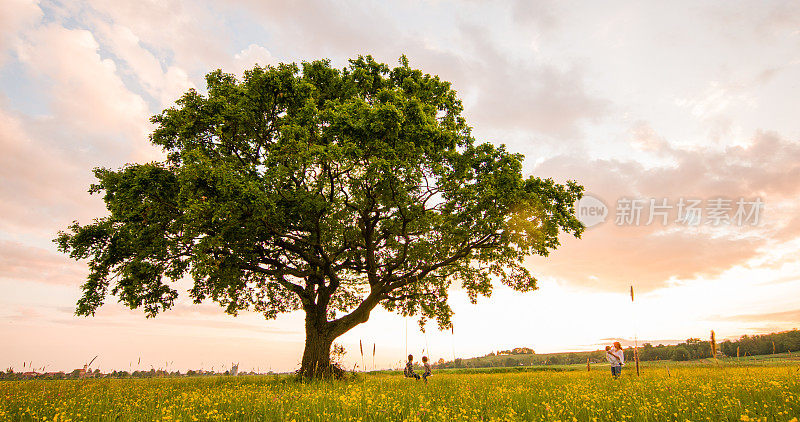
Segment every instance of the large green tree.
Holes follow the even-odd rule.
[[[75,313],[91,316],[110,294],[130,308],[142,308],[148,317],[170,308],[178,296],[174,282],[189,275],[194,284],[188,293],[196,303],[212,299],[233,315],[248,308],[262,313],[269,319],[283,312],[305,311],[306,342],[300,373],[311,378],[331,373],[330,352],[332,341],[367,319],[376,305],[449,328],[452,312],[447,302],[449,286],[458,282],[471,298],[490,294],[495,279],[521,292],[536,289],[536,280],[522,264],[526,255],[545,255],[559,245],[559,232],[580,236],[583,227],[574,215],[573,205],[584,189],[573,181],[561,186],[549,179],[522,176],[522,156],[487,143],[477,144],[462,114],[462,105],[450,83],[410,67],[404,56],[393,70],[369,56],[351,60],[346,68],[336,70],[327,60],[253,68],[240,79],[218,70],[207,75],[207,95],[189,89],[172,107],[151,118],[157,126],[149,139],[167,152],[166,161],[128,165],[118,170],[98,169],[90,193],[102,193],[110,215],[83,226],[76,222],[55,239],[61,250],[77,260],[88,260],[90,271]]]

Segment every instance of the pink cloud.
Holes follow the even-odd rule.
[[[209,8],[197,3],[192,4],[177,0],[158,1],[154,0],[123,0],[111,2],[100,0],[89,0],[88,4],[91,8],[90,14],[102,20],[113,22],[115,27],[124,28],[146,45],[156,50],[159,55],[172,57],[172,65],[184,69],[191,73],[196,70],[205,73],[227,57],[226,44],[230,39],[231,33],[223,24],[224,20],[220,19],[220,15]]]
[[[0,148],[3,152],[0,156],[0,178],[3,182],[0,186],[0,229],[6,233],[31,234],[47,238],[55,236],[55,232],[76,218],[92,218],[102,211],[97,198],[90,198],[86,192],[91,181],[91,165],[79,157],[71,157],[35,140],[23,127],[24,124],[29,129],[36,125],[36,121],[19,118],[9,114],[0,109]]]
[[[95,34],[101,43],[107,46],[126,66],[122,68],[123,72],[136,79],[142,86],[148,94],[157,100],[159,108],[171,106],[187,89],[195,88],[184,68],[174,65],[168,65],[163,69],[158,57],[142,45],[143,41],[128,27],[115,23],[109,23],[101,19],[94,20]]]
[[[763,323],[787,323],[794,324],[795,327],[800,321],[800,309],[793,309],[785,311],[750,314],[733,315],[727,316],[720,316],[716,318],[725,321],[760,322]]]
[[[605,223],[587,231],[581,239],[565,238],[561,247],[548,258],[530,258],[529,263],[537,274],[562,278],[575,283],[605,289],[617,289],[633,283],[647,290],[663,286],[669,279],[689,279],[699,276],[714,276],[736,265],[748,266],[748,261],[763,254],[770,246],[796,238],[800,231],[796,216],[800,211],[800,205],[795,198],[800,187],[796,182],[800,173],[800,145],[783,139],[772,133],[758,132],[748,147],[729,147],[723,151],[674,149],[651,131],[638,127],[632,134],[632,141],[676,162],[673,166],[649,168],[636,163],[568,156],[561,156],[546,160],[533,171],[534,175],[562,179],[572,178],[584,184],[589,192],[604,200],[609,208],[609,215]],[[647,226],[647,206],[639,226],[615,225],[615,210],[621,197],[666,199],[674,206],[681,197],[707,200],[719,197],[753,199],[759,196],[766,204],[758,226],[732,226],[724,229],[707,226],[696,228],[675,224],[676,210],[672,210],[666,227],[657,222]]]
[[[251,69],[256,65],[263,66],[279,64],[279,60],[273,56],[269,50],[257,44],[250,44],[248,47],[235,54],[229,64],[223,66],[224,72],[232,73],[241,78],[245,70]]]
[[[267,21],[266,25],[276,40],[277,45],[292,45],[294,52],[303,55],[314,55],[303,59],[316,60],[320,54],[324,55],[351,56],[357,54],[366,54],[394,50],[405,37],[388,7],[380,3],[357,4],[351,2],[313,1],[306,0],[290,2],[270,0],[265,1],[253,0],[236,0],[236,4],[249,13],[253,13]],[[358,26],[352,23],[359,22]]]
[[[3,181],[0,186],[0,231],[13,236],[30,235],[48,240],[53,238],[58,230],[63,229],[74,219],[84,221],[104,214],[101,198],[86,193],[93,180],[90,169],[100,163],[95,155],[85,156],[70,149],[60,150],[47,144],[65,133],[50,131],[36,119],[27,119],[15,116],[0,109],[0,161],[0,177]],[[47,134],[53,135],[44,142],[38,139]],[[28,131],[34,131],[33,137]]]
[[[35,1],[29,0],[4,0],[2,9],[0,7],[0,66],[3,65],[8,52],[13,45],[19,41],[18,38],[19,33],[40,19],[41,19],[42,13]]]
[[[97,166],[117,167],[127,162],[160,159],[162,154],[146,140],[151,127],[148,121],[150,113],[143,99],[125,86],[113,60],[101,57],[99,45],[93,34],[85,30],[67,29],[54,24],[31,28],[16,49],[21,62],[29,67],[34,78],[40,83],[50,85],[49,96],[51,115],[42,117],[22,116],[0,109],[0,144],[4,153],[0,156],[0,174],[5,182],[0,187],[0,211],[4,217],[0,221],[0,230],[10,234],[31,234],[48,239],[74,219],[85,220],[104,214],[98,197],[90,197],[86,191],[93,180],[91,169]],[[143,55],[141,67],[153,65]]]
[[[430,30],[446,43],[438,44],[431,42],[431,37],[411,26],[400,26],[388,8],[374,5],[366,7],[328,2],[289,2],[240,0],[237,4],[265,19],[277,45],[294,45],[293,52],[310,61],[330,55],[350,57],[360,54],[371,54],[393,66],[400,54],[406,54],[413,66],[452,82],[463,98],[473,97],[466,111],[470,123],[483,129],[522,130],[563,139],[581,135],[580,124],[605,117],[610,103],[588,93],[583,81],[584,75],[580,67],[568,66],[564,69],[541,60],[526,61],[517,59],[502,50],[504,40],[493,39],[491,30],[482,24],[466,24],[460,15],[452,16],[455,23],[450,29],[445,25]],[[520,4],[513,4],[512,12],[525,12],[511,18],[530,20],[535,12]],[[544,26],[555,25],[554,20],[542,17]],[[425,4],[431,14],[437,13],[435,5]]]
[[[798,27],[800,27],[800,11],[792,1],[778,1],[759,4],[757,8],[747,3],[742,3],[736,7],[729,7],[732,5],[713,5],[705,8],[705,15],[718,25],[717,28],[736,40],[740,38],[749,38],[755,35],[759,38],[770,41],[797,34]]]
[[[18,48],[18,54],[22,62],[30,67],[37,76],[47,78],[51,83],[51,105],[60,123],[68,125],[84,134],[97,134],[122,136],[133,141],[145,142],[150,128],[148,120],[150,114],[143,99],[127,89],[117,73],[117,67],[114,61],[100,56],[99,45],[91,32],[78,29],[67,29],[58,25],[50,24],[36,29],[28,34],[27,41]]]
[[[56,284],[68,286],[77,286],[84,283],[88,270],[85,264],[68,260],[65,256],[46,249],[28,246],[18,242],[0,240],[0,278],[15,281],[32,281],[50,284]]]

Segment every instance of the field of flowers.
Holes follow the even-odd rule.
[[[280,421],[381,420],[422,420],[439,421],[462,420],[535,420],[736,421],[797,421],[800,416],[800,365],[792,364],[776,366],[707,366],[646,368],[641,377],[635,377],[635,370],[628,368],[619,380],[612,380],[606,370],[550,372],[486,373],[466,374],[436,373],[427,385],[395,375],[363,375],[348,381],[301,383],[288,377],[261,376],[142,379],[112,379],[8,381],[0,382],[0,420],[143,420],[276,420]]]

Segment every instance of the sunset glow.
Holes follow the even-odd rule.
[[[498,283],[492,295],[471,305],[464,291],[451,290],[454,331],[438,331],[432,322],[423,334],[415,320],[380,310],[337,341],[346,347],[345,367],[362,366],[359,341],[376,359],[366,358],[366,369],[399,367],[405,354],[426,352],[433,360],[477,356],[524,345],[540,353],[597,349],[612,341],[672,344],[715,332],[718,340],[800,328],[800,139],[800,7],[791,2],[729,2],[609,3],[425,1],[373,3],[313,1],[184,2],[179,0],[60,1],[4,0],[0,8],[0,335],[4,339],[0,365],[70,371],[96,356],[99,369],[219,369],[238,361],[242,371],[290,371],[298,368],[304,342],[303,313],[295,312],[268,321],[252,311],[233,318],[212,302],[196,305],[182,293],[175,307],[152,320],[109,299],[93,318],[73,315],[88,268],[58,252],[52,240],[75,219],[83,225],[106,214],[101,196],[88,194],[93,168],[163,160],[166,155],[147,140],[154,127],[148,120],[190,89],[205,90],[205,74],[217,68],[238,75],[254,66],[328,58],[339,69],[351,58],[368,54],[393,66],[404,53],[412,66],[451,82],[464,104],[464,113],[477,141],[501,145],[525,156],[523,174],[552,178],[560,184],[573,179],[586,188],[586,230],[579,240],[567,235],[549,257],[530,257],[525,264],[539,281],[537,291],[520,294]],[[187,278],[178,289],[183,293],[192,286]]]

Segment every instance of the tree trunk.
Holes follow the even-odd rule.
[[[326,378],[336,374],[341,371],[331,365],[330,354],[333,339],[330,332],[327,328],[327,322],[324,317],[320,318],[312,312],[307,311],[306,318],[306,341],[299,374],[302,378]]]
[[[373,291],[353,312],[334,321],[328,321],[326,306],[310,305],[305,308],[306,316],[305,324],[306,330],[306,342],[299,375],[303,378],[324,378],[343,375],[344,369],[331,364],[330,355],[332,343],[337,338],[356,326],[367,321],[371,311],[378,303],[380,291]]]

